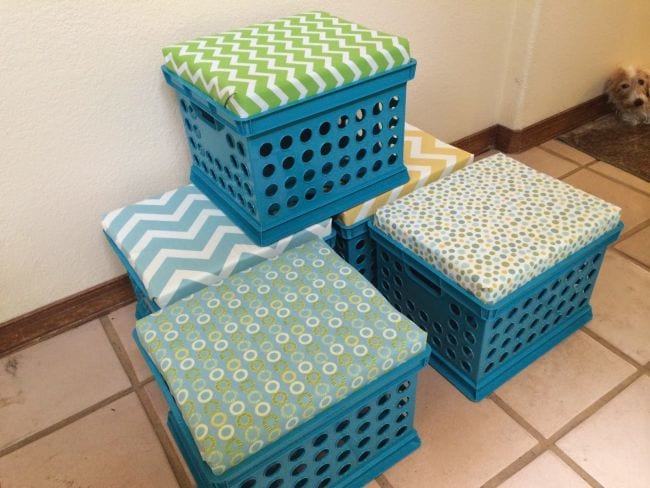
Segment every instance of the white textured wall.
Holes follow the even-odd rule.
[[[323,9],[370,26],[408,37],[419,63],[415,80],[409,85],[408,112],[410,121],[450,141],[501,121],[523,124],[575,104],[596,94],[608,65],[627,56],[623,51],[634,44],[636,57],[647,56],[648,35],[638,33],[649,25],[648,0],[627,0],[631,8],[616,8],[614,0],[580,0],[581,6],[606,5],[602,15],[590,7],[585,15],[573,6],[579,1],[495,0],[336,1],[320,0],[203,0],[180,2],[172,0],[116,0],[109,2],[66,0],[0,0],[0,42],[3,60],[0,77],[0,322],[124,273],[101,235],[99,220],[104,212],[186,183],[189,156],[172,91],[166,87],[159,70],[162,59],[159,49],[166,44],[310,9]],[[645,42],[645,49],[630,41],[618,41],[622,34],[608,24],[612,19],[634,30],[626,37]],[[526,13],[539,9],[538,24],[544,28],[532,35],[522,26],[532,22]],[[510,59],[527,60],[526,72]],[[515,80],[518,74],[528,75],[525,86]],[[581,49],[573,54],[566,50],[578,41]],[[566,68],[580,62],[581,70]]]
[[[499,122],[511,128],[520,129],[596,96],[602,92],[605,79],[617,64],[629,64],[650,67],[650,0],[516,0],[513,21],[513,36],[509,48],[507,73],[502,95]]]

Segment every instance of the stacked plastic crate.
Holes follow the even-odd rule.
[[[323,238],[328,218],[406,182],[408,175],[403,159],[406,82],[414,76],[415,66],[405,39],[371,30],[322,12],[312,12],[177,44],[163,49],[165,79],[176,91],[192,158],[191,179],[195,186],[176,190],[180,194],[203,192],[209,200],[199,203],[197,195],[191,205],[211,205],[213,212],[223,212],[223,219],[204,219],[200,232],[205,236],[221,227],[234,225],[231,245],[222,243],[209,253],[198,235],[189,205],[176,194],[156,197],[108,214],[103,223],[105,232],[128,271],[139,299],[138,318],[170,302],[160,298],[161,289],[181,286],[179,280],[156,285],[154,260],[162,253],[173,257],[159,274],[171,278],[179,264],[179,253],[186,260],[184,269],[196,271],[185,275],[188,293],[228,275],[227,269],[243,269],[243,265],[233,264],[232,245],[248,246],[247,252],[263,259],[276,255],[288,245],[277,245],[278,240],[306,231]],[[140,238],[155,235],[143,247]],[[290,241],[303,242],[304,235]],[[257,263],[249,258],[247,266]]]
[[[375,284],[376,272],[376,245],[370,233],[369,226],[376,211],[383,206],[393,202],[417,189],[442,178],[472,163],[474,158],[472,154],[443,142],[435,136],[407,123],[405,127],[404,140],[404,162],[409,174],[409,181],[403,185],[340,213],[332,223],[336,233],[335,250],[371,282]]]
[[[310,12],[165,47],[164,77],[177,94],[192,159],[190,178],[193,184],[109,213],[102,221],[106,235],[128,271],[139,299],[138,317],[154,312],[138,322],[136,338],[170,405],[170,426],[199,486],[248,488],[258,486],[361,486],[420,445],[413,426],[415,372],[423,366],[429,353],[421,331],[393,309],[369,284],[316,238],[329,234],[332,216],[407,182],[409,177],[403,161],[406,85],[416,72],[407,41],[321,12]],[[194,405],[217,409],[205,423]],[[291,453],[285,452],[298,437],[305,445]],[[251,392],[253,375],[263,388]],[[286,383],[286,393],[277,390]]]
[[[501,154],[495,154],[378,210],[370,230],[377,247],[378,287],[397,309],[403,312],[427,332],[432,351],[429,363],[470,399],[479,401],[592,318],[590,300],[607,247],[616,240],[623,226],[619,208]]]
[[[406,89],[406,82],[414,76],[415,60],[411,60],[406,39],[366,29],[324,13],[314,12],[179,44],[165,49],[165,78],[177,93],[193,160],[191,179],[215,204],[221,208],[259,245],[267,245],[408,181],[408,174],[402,159]]]

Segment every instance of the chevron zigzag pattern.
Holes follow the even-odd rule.
[[[340,214],[337,219],[345,225],[349,226],[361,221],[373,215],[382,206],[393,202],[419,188],[446,176],[455,171],[464,167],[473,162],[473,155],[441,141],[434,136],[414,126],[407,123],[405,127],[404,161],[409,173],[410,178],[407,183],[392,190],[367,201]]]
[[[248,117],[405,64],[410,60],[409,45],[406,39],[369,29],[323,12],[309,12],[222,33],[203,37],[162,48],[166,67],[242,118]]]
[[[193,185],[188,185],[126,207],[107,213],[102,222],[105,233],[113,241],[142,281],[149,296],[158,306],[163,307],[235,273],[248,268],[263,260],[277,256],[285,250],[301,244],[311,239],[327,237],[331,232],[331,220],[314,225],[302,232],[285,238],[270,246],[262,247],[256,245],[219,209]]]

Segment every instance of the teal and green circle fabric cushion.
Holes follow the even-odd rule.
[[[306,421],[422,351],[426,346],[426,334],[392,307],[361,275],[339,257],[322,240],[313,240],[193,294],[137,322],[136,329],[139,340],[167,383],[204,459],[216,474],[221,474]]]

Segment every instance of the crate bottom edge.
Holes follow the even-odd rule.
[[[270,245],[287,236],[293,234],[321,221],[329,218],[358,204],[392,189],[407,182],[409,178],[408,171],[405,166],[377,181],[351,194],[343,195],[327,204],[308,211],[288,221],[277,223],[270,227],[262,227],[259,222],[243,214],[241,210],[214,190],[214,185],[202,171],[193,165],[190,174],[190,181],[218,207],[227,213],[228,217],[248,235],[255,244],[262,246]]]
[[[433,349],[428,364],[441,374],[454,386],[469,399],[475,402],[480,401],[558,344],[591,320],[593,316],[591,306],[587,304],[582,311],[577,312],[559,327],[554,334],[550,335],[546,340],[538,343],[512,362],[508,362],[478,382],[471,381],[454,366]]]
[[[331,488],[358,488],[367,484],[416,450],[421,446],[421,441],[414,427],[411,427],[410,431],[401,439],[393,444],[390,448],[385,449],[371,461],[353,470]],[[200,456],[195,446],[189,444],[187,427],[170,411],[168,415],[167,424],[174,439],[197,484],[197,488],[211,488],[212,484],[205,476],[205,474],[198,465]]]

